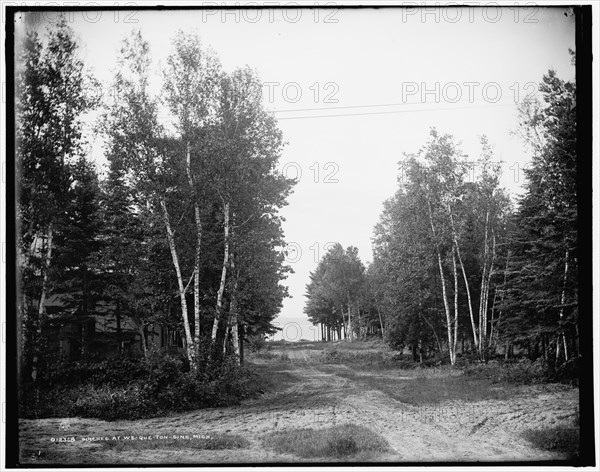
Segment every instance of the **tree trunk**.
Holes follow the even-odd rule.
[[[48,289],[49,275],[49,270],[51,265],[51,261],[53,245],[53,229],[51,224],[48,230],[48,234],[46,246],[46,252],[44,264],[44,271],[43,275],[42,288],[38,310],[39,319],[38,322],[38,335],[41,334],[41,321],[45,313],[45,304],[47,296]]]
[[[200,341],[200,262],[201,252],[202,230],[202,225],[199,206],[196,195],[191,169],[191,159],[189,142],[186,142],[186,170],[191,193],[194,200],[194,205],[196,228],[196,245],[194,255],[194,336],[195,356],[199,359]]]
[[[355,307],[355,313],[357,314],[358,326],[358,339],[363,339],[364,334],[361,320],[361,316],[360,307],[356,301],[354,305]]]
[[[484,349],[486,344],[487,334],[487,326],[488,320],[487,316],[489,301],[489,293],[491,285],[491,281],[494,273],[494,265],[496,253],[496,239],[494,230],[492,228],[492,242],[491,259],[489,265],[489,269],[487,273],[487,279],[485,287],[485,296],[484,296],[482,312],[483,316],[483,335],[479,334],[483,344],[482,349]]]
[[[140,326],[139,331],[141,338],[142,350],[144,357],[147,357],[147,343],[145,334],[145,328],[144,326]]]
[[[500,301],[503,302],[505,297],[507,278],[508,268],[510,256],[510,251],[507,251],[506,264],[505,262],[504,278],[502,288]],[[498,317],[496,323],[496,327],[495,332],[496,338],[499,342],[502,315],[502,311],[498,311]]]
[[[380,324],[382,336],[382,339],[386,338],[385,337],[384,325],[382,319],[382,318],[378,303],[377,305],[376,303],[376,308],[378,313]]]
[[[490,335],[488,341],[488,348],[491,350],[495,349],[495,344],[494,337],[496,333],[494,316],[497,296],[497,287],[495,287],[493,300],[492,303],[490,315],[490,324],[491,322],[490,331]]]
[[[194,261],[194,337],[194,341],[196,356],[196,358],[199,358],[200,352],[200,326],[201,322],[200,311],[200,272],[201,250],[202,228],[200,218],[200,212],[198,206],[195,204],[195,213],[197,228],[197,238]]]
[[[440,351],[441,355],[443,351],[442,347],[442,343],[440,343],[440,338],[438,338],[437,334],[433,326],[429,321],[423,314],[422,312],[419,312],[419,314],[431,329],[432,332],[433,330],[433,335]]]
[[[436,251],[437,253],[438,265],[441,279],[442,287],[442,294],[443,298],[446,317],[447,325],[447,332],[449,347],[449,352],[452,364],[454,364],[453,356],[451,350],[452,340],[451,316],[447,296],[445,278],[443,273],[443,269],[441,255],[438,248]]]
[[[458,314],[459,316],[458,307],[458,277],[456,263],[456,254],[454,250],[452,252],[454,284],[455,291],[454,296],[454,308],[455,312],[454,321],[454,335],[452,351],[452,355],[455,362],[456,358],[456,352],[458,329]],[[454,364],[454,362],[451,363]]]
[[[51,223],[48,229],[48,235],[46,245],[46,250],[43,273],[42,287],[38,309],[38,317],[36,329],[37,338],[35,352],[33,358],[31,375],[34,382],[37,378],[39,373],[39,357],[38,352],[41,339],[43,326],[45,319],[45,305],[47,296],[49,281],[49,271],[51,263],[53,244],[53,228]]]
[[[436,247],[436,253],[438,262],[438,266],[441,280],[442,288],[442,294],[443,298],[446,317],[447,327],[448,344],[449,352],[451,360],[451,364],[454,365],[454,361],[453,356],[451,351],[452,341],[451,315],[447,296],[446,285],[443,271],[442,260],[439,247],[439,243],[437,242],[434,223],[433,222],[433,216],[431,207],[431,203],[428,201],[429,214],[431,227]]]
[[[237,313],[232,313],[231,325],[232,347],[234,355],[240,364],[239,357],[240,353],[239,344],[239,337],[238,322]]]
[[[117,347],[118,353],[120,356],[123,352],[122,332],[121,319],[120,301],[116,301],[116,309],[115,313],[116,321],[116,326],[117,342],[118,346]]]
[[[451,226],[453,237],[457,252],[457,254],[463,277],[465,284],[468,302],[469,311],[473,334],[474,342],[478,349],[480,344],[480,339],[477,332],[474,320],[474,315],[472,302],[470,290],[468,280],[462,259],[455,229],[453,217],[450,209],[448,206],[449,217],[450,215]]]
[[[568,262],[569,254],[568,248],[565,252],[565,261],[563,281],[563,286],[561,296],[561,306],[559,315],[561,323],[563,321],[564,313],[564,306],[566,299],[566,287],[568,271],[569,266]],[[564,330],[561,325],[560,335],[564,348],[565,361],[568,361],[568,356],[567,343],[565,334]],[[557,353],[556,355],[557,361],[559,356],[559,342],[557,342]]]
[[[244,365],[244,340],[245,330],[244,325],[243,323],[239,325],[239,351],[240,365]]]
[[[350,293],[348,291],[347,293],[348,313],[348,327],[349,337],[350,341],[353,341],[353,330],[352,326],[351,309]]]
[[[483,314],[487,277],[488,251],[488,235],[489,213],[489,207],[486,211],[484,238],[484,251],[483,264],[481,278],[481,283],[478,318],[479,326],[479,352],[482,353],[486,338],[485,328],[484,313]]]
[[[188,316],[186,294],[186,289],[184,285],[174,238],[174,234],[171,227],[165,200],[163,198],[160,203],[163,211],[163,217],[166,228],[168,242],[177,278],[184,328],[187,346],[186,347],[187,356],[190,363],[190,367],[195,371],[197,367],[197,364],[195,354],[194,344],[191,333],[189,320]]]
[[[239,350],[238,315],[238,307],[237,294],[239,274],[239,268],[236,274],[234,257],[231,253],[231,270],[235,277],[235,281],[231,296],[230,311],[230,319],[232,347],[233,353],[239,363],[240,348]]]
[[[227,272],[227,266],[229,262],[229,233],[230,229],[229,220],[229,202],[224,203],[224,253],[220,284],[218,291],[215,317],[214,319],[211,338],[212,338],[213,342],[216,340],[219,323],[219,319],[221,315]]]

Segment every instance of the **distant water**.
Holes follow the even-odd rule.
[[[268,339],[273,340],[285,340],[291,342],[303,340],[314,341],[319,341],[320,331],[319,326],[313,326],[311,322],[305,317],[288,317],[280,316],[274,320],[273,324],[282,329]]]

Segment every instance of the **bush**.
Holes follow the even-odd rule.
[[[482,363],[467,365],[465,369],[465,375],[482,376],[495,382],[507,382],[521,384],[535,384],[551,382],[556,382],[576,385],[578,381],[580,363],[578,359],[572,359],[567,362],[557,366],[551,363],[546,362],[542,356],[534,361],[525,358],[509,361],[501,361],[493,360],[486,363]]]
[[[159,402],[151,397],[143,385],[135,384],[125,387],[96,386],[91,383],[80,390],[80,395],[73,405],[69,416],[89,417],[98,418],[106,420],[131,419],[141,418],[147,416],[148,412],[153,411],[159,413],[163,411]]]
[[[411,369],[416,367],[420,364],[414,362],[410,356],[407,356],[399,352],[388,349],[384,350],[378,349],[379,350],[370,349],[353,351],[333,348],[322,351],[320,361],[326,363],[345,363],[367,365],[378,367],[396,367],[404,369]]]
[[[494,360],[487,363],[480,363],[467,366],[465,370],[465,374],[473,376],[482,376],[494,382],[506,382],[520,384],[544,383],[549,381],[549,368],[542,357],[533,362],[528,359],[521,359],[517,362],[502,362]]]
[[[268,347],[265,338],[263,334],[256,334],[248,337],[248,347],[250,352],[259,352]]]
[[[44,375],[39,384],[43,386],[51,387],[57,385],[80,385],[88,382],[98,385],[102,384],[115,385],[124,385],[133,380],[140,379],[146,376],[148,371],[146,366],[141,362],[140,358],[126,357],[121,358],[103,359],[97,359],[89,358],[77,361],[67,361],[59,359],[48,365],[47,370]]]
[[[259,390],[255,375],[248,370],[238,365],[235,359],[227,357],[209,362],[205,359],[200,363],[201,369],[197,372],[190,372],[186,362],[178,357],[150,351],[145,359],[102,360],[97,362],[85,361],[55,365],[45,380],[22,390],[19,404],[21,416],[25,418],[58,417],[76,416],[98,418],[106,420],[147,418],[177,411],[235,404]]]
[[[579,382],[580,370],[580,365],[581,363],[580,358],[572,358],[566,362],[556,367],[554,372],[553,379],[554,381],[558,382],[572,385],[577,386]]]

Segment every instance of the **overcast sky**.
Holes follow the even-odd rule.
[[[568,48],[575,49],[574,20],[563,8],[471,8],[409,9],[245,10],[125,11],[71,12],[69,18],[83,45],[83,56],[101,82],[110,83],[120,41],[131,29],[139,28],[150,44],[157,71],[171,50],[171,39],[178,29],[198,32],[205,46],[215,49],[226,71],[248,64],[257,71],[263,82],[265,108],[275,111],[287,144],[280,162],[289,177],[300,177],[283,213],[286,239],[291,246],[290,262],[295,272],[287,281],[292,298],[285,301],[279,322],[298,321],[303,332],[288,331],[288,337],[314,338],[308,323],[301,322],[309,271],[314,270],[328,243],[357,246],[363,262],[371,261],[371,236],[382,209],[383,201],[393,195],[397,188],[398,164],[404,152],[415,152],[427,141],[430,127],[455,135],[472,159],[478,158],[478,136],[486,134],[495,148],[496,158],[503,161],[503,184],[515,195],[523,182],[522,168],[529,158],[519,138],[509,133],[516,128],[516,100],[537,92],[534,86],[551,67],[564,79],[574,79]],[[94,159],[103,166],[100,141],[94,145]],[[54,18],[54,14],[41,15],[40,28]]]

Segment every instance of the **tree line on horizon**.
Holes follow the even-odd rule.
[[[464,154],[453,136],[432,129],[428,141],[415,153],[403,155],[397,193],[386,201],[379,221],[374,229],[372,263],[364,267],[355,248],[332,247],[311,274],[306,293],[305,312],[313,323],[321,325],[323,340],[365,338],[369,333],[379,335],[394,348],[411,350],[415,359],[437,356],[456,364],[457,355],[469,355],[483,360],[500,353],[508,358],[516,348],[534,359],[541,358],[554,364],[579,357],[578,294],[576,104],[575,83],[559,79],[551,69],[539,85],[540,98],[532,97],[519,104],[518,131],[531,154],[531,163],[525,170],[524,194],[514,204],[500,184],[500,164],[494,157],[493,148],[485,136],[481,137],[481,154],[474,161]]]

